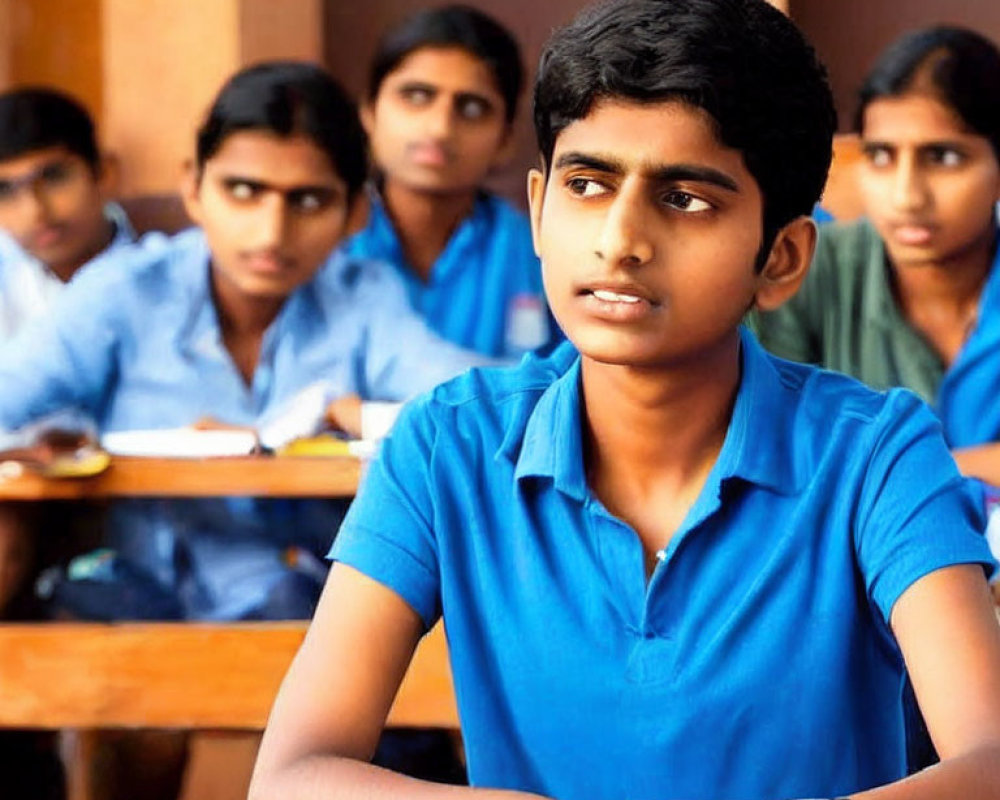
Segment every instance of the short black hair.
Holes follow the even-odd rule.
[[[299,134],[311,139],[330,159],[333,168],[345,183],[350,195],[354,196],[363,186],[367,174],[366,136],[360,122],[356,106],[346,92],[326,70],[315,64],[289,61],[271,61],[245,68],[229,79],[219,92],[197,133],[196,142],[196,163],[200,174],[206,163],[219,149],[227,137],[240,131],[263,130],[285,137]]]
[[[795,217],[810,214],[824,187],[832,156],[832,137],[836,127],[836,113],[825,70],[809,43],[786,16],[762,0],[614,0],[583,11],[573,22],[554,33],[541,55],[534,96],[534,122],[545,169],[549,168],[557,136],[571,123],[586,116],[596,101],[607,98],[646,103],[676,100],[706,111],[714,121],[720,142],[741,152],[747,168],[760,187],[764,204],[762,259],[766,257],[777,231]]]
[[[385,32],[378,43],[369,72],[368,95],[369,101],[374,101],[385,78],[411,53],[425,47],[447,48],[456,47],[466,51],[489,67],[505,104],[505,117],[508,123],[513,122],[524,79],[524,72],[519,46],[511,33],[497,21],[481,11],[465,5],[450,5],[416,12]]]
[[[871,102],[882,97],[900,96],[912,90],[927,91],[953,110],[971,130],[989,140],[996,155],[1000,160],[1000,53],[994,43],[972,30],[949,26],[936,26],[909,32],[895,41],[884,50],[867,76],[860,90],[854,121],[855,132],[862,133],[865,110]]]
[[[61,146],[83,159],[95,174],[101,165],[93,121],[85,108],[77,101],[65,93],[46,87],[26,87],[0,93],[0,161],[12,159],[37,150]]]

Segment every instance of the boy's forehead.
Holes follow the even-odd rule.
[[[332,184],[339,185],[344,183],[331,158],[318,144],[309,137],[301,134],[283,136],[264,129],[248,129],[231,133],[223,141],[215,153],[206,160],[206,169],[223,176],[267,179],[278,184],[302,184],[307,185]]]
[[[83,162],[82,157],[72,152],[64,145],[59,144],[36,149],[5,159],[0,159],[0,175],[7,180],[27,174],[50,163],[76,160]]]
[[[587,153],[611,156],[633,168],[657,168],[678,162],[708,164],[733,174],[734,178],[748,176],[741,152],[724,144],[719,137],[717,124],[712,116],[704,110],[679,100],[641,102],[612,98],[603,98],[595,101],[585,115],[566,126],[556,137],[552,163],[558,165],[561,157],[568,153]]]

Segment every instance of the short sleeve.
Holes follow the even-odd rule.
[[[429,398],[406,407],[369,468],[357,495],[331,549],[329,557],[352,567],[395,592],[419,614],[428,629],[441,614],[439,565],[437,543],[433,529],[434,488],[430,477],[435,437]]]
[[[981,563],[988,575],[996,568],[986,541],[982,504],[978,502],[971,482],[960,475],[948,451],[937,419],[919,399],[903,389],[890,392],[884,409],[873,424],[870,454],[858,505],[854,532],[856,553],[868,594],[888,623],[894,603],[918,579],[938,569],[964,563]]]

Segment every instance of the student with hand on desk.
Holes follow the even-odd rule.
[[[359,224],[359,195],[365,176],[365,137],[352,103],[324,70],[307,64],[269,63],[241,71],[222,88],[198,133],[196,155],[183,191],[187,211],[200,227],[180,234],[155,252],[124,253],[82,274],[60,300],[52,319],[36,325],[0,353],[0,428],[10,431],[68,407],[92,416],[101,432],[188,425],[207,415],[235,425],[261,427],[319,379],[332,395],[355,395],[370,400],[401,401],[482,359],[436,338],[410,309],[396,280],[377,267],[343,255],[329,256],[343,236]],[[55,599],[80,616],[228,619],[309,616],[323,577],[286,564],[288,547],[320,558],[336,531],[343,505],[336,502],[222,498],[214,500],[120,502],[112,505],[108,545],[116,554],[109,580],[59,583]],[[96,577],[107,577],[108,561],[98,558],[80,563]]]
[[[551,308],[570,341],[546,359],[528,356],[515,370],[473,370],[408,406],[384,443],[331,551],[335,562],[308,634],[279,692],[259,753],[252,799],[550,797],[562,800],[760,800],[852,796],[868,800],[1000,798],[1000,635],[983,574],[995,568],[980,531],[982,517],[927,408],[907,392],[876,393],[851,378],[769,356],[739,324],[748,307],[775,308],[793,294],[807,270],[816,237],[810,214],[829,169],[835,112],[823,68],[791,21],[763,0],[615,0],[585,11],[550,40],[540,60],[534,114],[543,161],[528,179],[533,228]],[[418,639],[441,617],[447,634],[472,788],[439,787],[366,764]],[[908,670],[942,760],[937,767],[907,778],[907,727],[900,695]]]

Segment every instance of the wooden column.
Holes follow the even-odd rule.
[[[241,67],[256,61],[273,58],[322,59],[322,0],[211,0],[102,0],[103,99],[103,140],[121,156],[123,195],[171,192],[175,189],[183,162],[191,155],[195,130],[213,97],[225,79]]]

